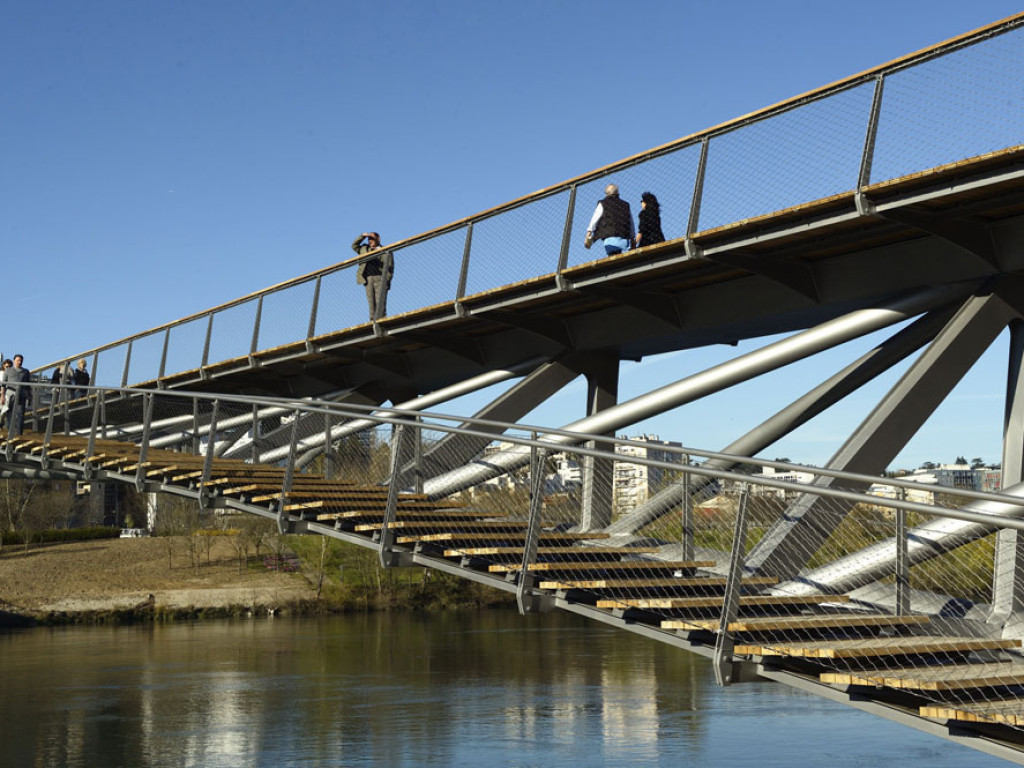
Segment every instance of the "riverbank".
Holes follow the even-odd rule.
[[[242,569],[227,537],[214,537],[199,555],[199,566],[194,566],[181,554],[185,548],[180,537],[158,537],[69,542],[29,547],[7,546],[0,554],[0,612],[7,614],[8,624],[26,620],[47,623],[85,622],[132,618],[189,616],[198,614],[225,615],[247,611],[262,613],[293,610],[315,599],[315,590],[303,573],[271,570],[252,560]]]
[[[455,608],[508,602],[508,595],[453,577],[417,569],[380,570],[375,552],[331,541],[322,552],[318,538],[289,537],[291,545],[280,552],[250,556],[241,564],[231,536],[202,536],[201,540],[179,537],[108,539],[23,546],[5,546],[0,552],[0,625],[126,622],[220,617],[328,613],[354,610]]]

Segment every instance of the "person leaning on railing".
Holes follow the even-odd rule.
[[[357,283],[365,286],[370,320],[376,320],[386,314],[387,291],[389,291],[394,271],[393,255],[389,252],[383,252],[360,263],[357,269]],[[352,242],[352,249],[360,256],[380,251],[380,235],[376,232],[363,232]]]
[[[77,387],[87,387],[90,383],[90,377],[86,365],[86,360],[83,358],[78,361],[76,369],[71,374],[71,382]],[[83,389],[75,389],[73,397],[78,398],[84,398],[87,394],[87,390]]]

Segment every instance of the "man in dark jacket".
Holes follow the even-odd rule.
[[[18,385],[29,380],[29,370],[23,367],[23,356],[19,354],[13,357],[13,365],[4,371],[1,380],[3,401],[8,407],[8,437],[14,437],[22,434],[25,409],[31,406],[32,400],[32,387]]]
[[[610,183],[605,189],[605,197],[597,205],[587,230],[584,246],[589,249],[594,240],[602,240],[607,255],[614,255],[628,250],[634,238],[635,230],[629,205],[620,199],[618,187]]]
[[[386,315],[387,294],[389,290],[394,271],[393,255],[389,252],[383,252],[362,261],[357,268],[357,283],[365,286],[370,320],[374,321]],[[380,251],[380,237],[378,232],[361,233],[352,243],[352,249],[361,256]]]

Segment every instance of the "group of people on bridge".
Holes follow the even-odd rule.
[[[666,241],[661,228],[660,206],[656,196],[649,191],[641,194],[641,208],[635,229],[629,204],[620,199],[618,185],[608,184],[605,189],[605,196],[597,205],[588,226],[584,242],[585,248],[589,249],[595,240],[601,240],[605,249],[606,255],[615,255],[636,248],[652,245]]]
[[[34,399],[34,387],[21,385],[31,381],[30,371],[24,365],[24,356],[16,353],[11,359],[2,359],[0,378],[0,426],[5,427],[10,438],[22,434],[26,410],[32,407]],[[90,384],[90,376],[88,372],[85,359],[80,359],[74,371],[68,362],[54,371],[51,381],[54,385],[52,395],[55,402],[61,398],[68,400],[87,396],[85,388]]]
[[[618,185],[608,184],[605,189],[605,196],[597,205],[587,229],[584,245],[588,250],[596,239],[602,241],[607,255],[613,255],[635,248],[652,245],[666,241],[661,228],[660,207],[656,196],[649,191],[641,194],[641,208],[635,228],[629,204],[620,199]],[[392,252],[382,250],[379,232],[363,232],[353,240],[351,248],[361,259],[356,272],[357,283],[365,287],[370,321],[375,321],[386,315],[387,294],[390,289],[395,267]]]

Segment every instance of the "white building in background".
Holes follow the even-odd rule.
[[[645,459],[682,464],[682,456],[677,452],[669,451],[665,448],[680,448],[682,443],[661,441],[657,435],[645,434],[634,438],[619,437],[632,440],[634,444],[616,446],[615,451],[622,459],[615,460],[613,472],[613,509],[617,515],[627,514],[645,502],[652,494],[659,492],[669,480],[665,469],[629,461],[630,458]]]
[[[768,479],[803,484],[811,484],[817,476],[813,473],[795,470],[782,470],[771,467],[763,467],[761,472],[750,476],[753,481],[749,487],[751,494],[785,499],[794,497],[798,491],[794,489],[773,488],[757,484],[757,478]]]
[[[1001,486],[1001,470],[987,467],[973,468],[966,464],[947,464],[928,469],[918,469],[910,473],[898,476],[900,480],[927,485],[934,485],[950,488],[952,493],[959,489],[986,491],[997,491]],[[926,489],[906,489],[905,495],[906,501],[933,504],[935,493]],[[897,497],[897,492],[894,486],[882,483],[876,483],[868,490],[870,494],[893,499]]]

